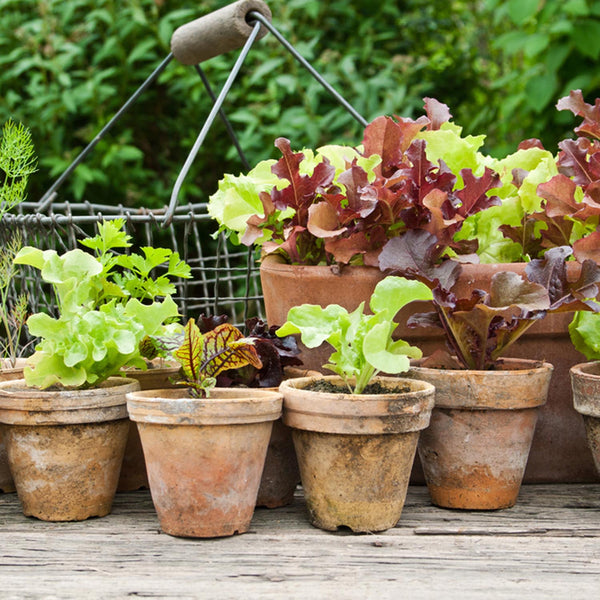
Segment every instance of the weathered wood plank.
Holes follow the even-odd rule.
[[[352,535],[347,532],[327,533],[308,525],[301,493],[290,508],[257,511],[249,534],[216,540],[177,539],[161,533],[148,492],[118,494],[111,516],[79,523],[46,523],[23,517],[15,494],[0,496],[0,598],[56,598],[285,598],[435,598],[513,598],[527,594],[527,598],[596,597],[600,588],[600,485],[524,486],[518,505],[512,509],[490,513],[443,510],[430,505],[425,488],[411,487],[402,519],[396,528],[380,534]]]

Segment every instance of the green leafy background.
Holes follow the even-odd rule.
[[[420,115],[423,96],[432,96],[449,105],[465,134],[487,133],[485,152],[497,156],[512,152],[522,138],[539,137],[550,151],[556,152],[556,142],[572,131],[572,116],[555,110],[556,99],[579,87],[590,103],[600,94],[600,3],[589,0],[409,0],[377,3],[370,0],[269,0],[276,26],[355,107],[368,121],[381,114]],[[0,123],[10,116],[31,128],[41,168],[30,184],[29,199],[37,199],[169,51],[169,38],[176,27],[229,3],[225,0],[206,0],[200,4],[177,0],[0,0]],[[173,182],[212,104],[194,70],[174,63],[64,186],[60,198],[137,206],[160,206],[168,201]],[[279,45],[270,35],[256,44],[225,106],[251,164],[274,155],[273,140],[280,135],[289,138],[296,147],[360,141],[361,128]],[[206,201],[224,172],[239,173],[243,168],[220,123],[215,123],[183,188],[182,201]],[[234,53],[209,60],[203,66],[214,88],[219,90],[235,58]]]

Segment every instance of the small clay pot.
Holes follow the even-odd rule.
[[[142,446],[137,427],[134,421],[130,421],[128,439],[118,484],[117,491],[133,491],[141,489],[147,489],[149,486]],[[175,377],[180,369],[179,365],[153,366],[147,370],[135,369],[124,369],[123,373],[128,377],[137,380],[140,385],[140,390],[165,389],[175,387],[171,380]]]
[[[250,388],[214,388],[207,399],[192,399],[186,389],[170,389],[135,392],[128,395],[128,409],[131,419],[137,422],[145,458],[152,497],[162,531],[175,536],[192,537],[220,537],[248,531],[253,514],[273,421],[280,418],[282,399],[281,393]]]
[[[139,389],[137,381],[124,378],[111,378],[96,389],[49,391],[26,387],[24,380],[0,383],[0,416],[10,467],[24,514],[48,521],[79,521],[95,516],[106,516],[111,509],[124,453],[128,430],[125,393]]]
[[[436,505],[447,508],[489,510],[511,507],[516,503],[535,429],[539,408],[545,403],[553,368],[551,364],[515,359],[505,359],[502,370],[451,370],[414,367],[406,376],[430,382],[436,389],[435,406],[428,429],[422,432],[418,450],[432,502]]]
[[[588,443],[598,472],[600,475],[600,361],[590,363],[584,363],[573,366],[570,371],[573,394],[573,398],[575,410],[582,415],[585,424]]]
[[[279,386],[284,396],[283,420],[292,430],[310,522],[321,529],[334,531],[340,527],[347,527],[356,532],[369,532],[382,531],[394,526],[401,517],[420,430],[427,427],[434,402],[434,387],[428,383],[395,377],[379,377],[374,379],[390,392],[379,394],[325,393],[306,389],[316,378],[302,378],[285,381]],[[343,386],[342,379],[333,375],[321,379]],[[399,386],[406,388],[401,392],[394,391]]]
[[[265,460],[265,464],[258,493],[256,507],[276,508],[288,505],[292,503],[295,491],[300,481],[300,474],[291,429],[284,424],[280,418],[273,422],[273,427]],[[285,367],[284,374],[285,379],[312,376],[320,377],[320,373],[297,367]]]

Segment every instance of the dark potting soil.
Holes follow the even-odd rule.
[[[368,384],[363,392],[364,395],[369,394],[377,395],[382,394],[397,394],[409,392],[411,391],[411,387],[403,383],[393,387],[385,386],[378,382],[373,382],[375,383]],[[305,390],[339,394],[346,394],[351,393],[346,385],[340,385],[324,380],[316,380],[304,388]]]

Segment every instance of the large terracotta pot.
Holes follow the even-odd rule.
[[[220,537],[248,531],[253,514],[273,421],[280,417],[282,400],[281,393],[247,388],[213,388],[208,399],[192,399],[185,389],[153,390],[128,394],[128,409],[131,419],[137,422],[143,447],[152,497],[162,530],[171,535],[189,537]]]
[[[51,391],[28,388],[23,380],[0,383],[0,416],[10,467],[24,514],[48,521],[78,521],[94,516],[105,516],[110,512],[118,480],[127,438],[128,426],[125,393],[139,389],[139,382],[124,378],[111,378],[96,389]]]
[[[434,387],[424,382],[392,377],[375,378],[374,382],[386,389],[383,393],[354,395],[347,393],[314,391],[306,388],[315,381],[324,381],[345,387],[342,378],[330,376],[319,379],[301,378],[285,381],[279,386],[284,396],[283,420],[292,430],[310,522],[317,527],[334,531],[340,527],[347,527],[356,532],[382,531],[394,526],[401,516],[420,430],[427,427],[434,402]]]
[[[536,323],[508,352],[506,356],[547,361],[555,366],[547,403],[541,408],[524,480],[528,483],[585,482],[599,481],[587,443],[584,423],[573,407],[569,371],[570,367],[582,361],[582,356],[573,347],[568,332],[568,325],[573,315],[568,313],[550,315]],[[362,300],[368,300],[376,285],[384,276],[378,269],[369,267],[345,267],[338,273],[326,266],[286,265],[279,256],[269,255],[261,264],[260,271],[267,321],[273,324],[283,324],[290,308],[306,302],[326,306],[332,303],[340,304],[349,310],[355,309]],[[430,354],[445,343],[440,330],[427,328],[408,329],[404,325],[410,313],[431,310],[429,303],[417,302],[402,310],[396,320],[401,324],[396,331],[397,336],[421,348],[425,356]],[[508,270],[524,275],[525,263],[513,264],[463,265],[463,273],[457,285],[460,293],[466,293],[475,288],[488,289],[493,273]],[[325,344],[308,353],[304,350],[301,357],[306,368],[320,370],[332,350]],[[413,476],[413,483],[423,483],[423,476],[417,464]],[[576,277],[579,264],[570,263],[571,276]]]
[[[0,429],[0,493],[8,493],[15,492],[16,490],[12,476],[10,472],[6,450],[3,440],[1,428]],[[0,382],[5,381],[10,381],[23,378],[23,370],[26,359],[17,359],[17,363],[13,366],[7,361],[3,361],[0,371]]]
[[[578,364],[571,368],[571,376],[574,406],[577,412],[581,414],[585,424],[589,446],[598,472],[600,475],[600,361],[595,362]]]
[[[128,439],[118,484],[117,491],[132,491],[140,489],[147,489],[149,486],[142,446],[136,423],[130,420]],[[124,369],[123,372],[126,376],[139,382],[141,390],[164,389],[175,387],[171,379],[176,376],[180,368],[179,365],[155,366],[146,370],[136,369]]]
[[[505,360],[502,370],[450,370],[412,367],[407,375],[430,383],[435,386],[436,394],[430,425],[421,435],[418,449],[432,503],[447,508],[489,510],[511,507],[516,503],[535,429],[539,407],[545,404],[553,365],[516,359]]]

